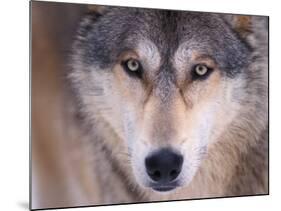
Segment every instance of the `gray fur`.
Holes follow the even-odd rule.
[[[200,197],[225,196],[244,194],[264,194],[268,192],[267,181],[267,112],[268,108],[267,95],[267,21],[267,17],[253,17],[253,32],[245,38],[234,30],[235,26],[231,15],[176,11],[109,7],[101,14],[89,14],[82,22],[78,31],[77,38],[73,46],[73,67],[68,76],[74,97],[75,112],[79,114],[81,118],[82,130],[87,128],[88,136],[93,144],[94,151],[97,157],[107,160],[107,165],[113,164],[111,168],[118,172],[112,172],[114,179],[100,179],[102,185],[113,184],[116,178],[122,185],[126,187],[124,191],[117,189],[103,195],[112,199],[112,203],[129,202],[160,199],[173,199],[178,195],[160,197],[144,191],[130,172],[132,171],[131,167],[119,162],[115,154],[121,147],[111,148],[107,142],[114,142],[122,138],[113,128],[110,122],[101,120],[97,111],[112,113],[112,109],[105,107],[97,108],[93,105],[103,104],[98,101],[105,94],[101,84],[106,83],[115,94],[115,89],[110,80],[103,82],[95,80],[96,84],[88,77],[80,77],[84,73],[89,77],[92,72],[99,71],[104,75],[110,75],[119,55],[126,50],[135,49],[140,40],[149,40],[155,44],[160,54],[161,61],[158,69],[154,75],[153,81],[156,88],[149,95],[160,98],[159,110],[164,113],[159,117],[159,122],[163,122],[173,113],[169,113],[167,104],[173,100],[177,89],[177,77],[178,71],[173,64],[172,59],[177,49],[185,42],[186,52],[193,50],[206,54],[213,59],[219,68],[223,81],[235,86],[235,90],[231,94],[231,100],[238,105],[239,115],[230,123],[224,134],[219,137],[219,141],[210,150],[203,165],[209,167],[200,169],[185,195],[180,195],[177,199]],[[173,135],[168,124],[163,124],[162,128],[155,126],[155,135],[159,130],[165,137]],[[227,172],[216,175],[215,169],[224,168],[232,168],[231,173]],[[128,196],[127,198],[117,197],[119,191]],[[112,174],[108,170],[102,170],[107,176]],[[92,104],[88,102],[89,98],[97,101]],[[192,185],[200,180],[201,186]],[[104,198],[100,203],[109,203]],[[190,59],[187,52],[186,61]],[[128,157],[129,161],[131,155],[129,150]],[[106,153],[100,152],[102,147]],[[234,182],[228,182],[232,177]],[[205,183],[206,189],[201,189]],[[223,138],[229,141],[224,143]],[[124,113],[130,113],[125,109]],[[98,157],[99,153],[104,154]]]
[[[138,40],[143,39],[148,39],[156,44],[161,53],[162,64],[168,71],[173,72],[173,68],[167,62],[174,53],[178,46],[183,42],[190,42],[190,47],[208,53],[211,57],[215,59],[222,69],[228,72],[230,76],[240,72],[243,66],[247,64],[251,48],[237,36],[219,15],[208,13],[187,12],[181,11],[157,10],[145,9],[112,7],[107,10],[103,16],[98,17],[89,15],[82,23],[79,30],[78,39],[74,48],[83,49],[82,54],[85,64],[90,65],[94,64],[98,65],[102,68],[110,67],[116,60],[119,54],[126,49],[134,49]]]

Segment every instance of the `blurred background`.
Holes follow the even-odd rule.
[[[71,142],[66,135],[67,130],[64,115],[67,105],[65,102],[63,79],[64,72],[67,71],[67,61],[75,33],[82,16],[87,12],[87,5],[63,3],[43,2],[31,1],[31,54],[32,60],[31,79],[32,83],[31,94],[31,106],[32,124],[31,128],[32,154],[32,204],[32,208],[68,206],[79,205],[78,202],[83,203],[83,196],[77,191],[70,189],[69,183],[75,183],[70,181],[71,177],[65,179],[65,174],[69,169],[65,156],[68,149],[65,142],[67,141]]]

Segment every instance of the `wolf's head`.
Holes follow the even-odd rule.
[[[73,70],[69,75],[79,100],[81,110],[84,114],[85,120],[95,128],[101,121],[105,123],[117,137],[113,140],[105,140],[105,145],[109,145],[120,164],[128,163],[127,167],[137,184],[144,188],[151,188],[156,191],[169,191],[181,186],[187,185],[195,175],[208,148],[220,138],[241,109],[242,105],[247,99],[246,87],[247,69],[251,55],[251,49],[221,16],[207,13],[183,12],[127,8],[108,8],[102,15],[98,14],[90,15],[82,23],[73,50]],[[128,160],[118,156],[118,152],[130,155]],[[99,127],[99,131],[94,129],[95,133],[104,132]],[[110,135],[104,133],[103,138]]]

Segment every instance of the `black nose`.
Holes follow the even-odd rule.
[[[161,150],[156,152],[146,158],[145,161],[146,170],[151,179],[159,183],[167,183],[171,182],[176,179],[179,174],[181,171],[183,160],[183,156],[174,152],[170,149],[163,149]]]

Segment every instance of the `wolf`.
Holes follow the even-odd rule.
[[[268,17],[165,10],[117,7],[94,6],[79,25],[69,61],[70,67],[66,74],[67,94],[70,99],[72,124],[81,135],[76,139],[83,143],[84,155],[90,161],[78,170],[83,172],[84,178],[79,187],[84,191],[92,204],[110,204],[153,201],[220,197],[246,195],[268,194]]]

